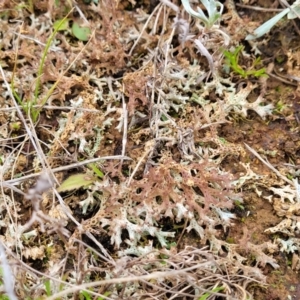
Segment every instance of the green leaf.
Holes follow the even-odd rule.
[[[211,289],[213,290],[204,294],[199,298],[197,299],[200,300],[205,300],[214,293],[221,291],[225,288],[223,287],[217,287],[213,289]]]
[[[244,70],[239,64],[239,56],[242,50],[243,50],[243,46],[238,46],[235,50],[231,52],[226,50],[223,52],[225,57],[225,62],[226,66],[231,68],[234,72],[238,74],[244,78],[246,78],[249,76],[253,76],[258,77],[267,76],[265,67],[258,70],[254,68],[259,65],[261,60],[259,57],[255,59],[252,66],[250,70]]]
[[[92,163],[87,165],[90,169],[92,169],[95,174],[100,178],[102,179],[104,176],[103,172],[95,165],[97,164]]]
[[[286,8],[278,14],[273,17],[254,30],[253,34],[248,34],[245,39],[246,40],[253,40],[259,38],[265,34],[270,31],[273,26],[287,14],[291,11],[290,10],[289,8]]]
[[[59,192],[63,192],[81,188],[89,185],[96,181],[96,178],[88,174],[75,174],[77,175],[72,175],[69,177],[64,181],[63,182],[57,190]]]
[[[107,297],[112,293],[108,291],[107,291],[103,294],[103,295]],[[99,297],[98,296],[97,300],[104,300],[107,298]]]
[[[92,300],[92,298],[91,298],[89,293],[88,292],[83,290],[83,291],[80,292],[81,295],[83,295],[85,300]],[[84,299],[82,297],[79,298]]]
[[[44,283],[47,296],[50,297],[51,295],[51,287],[50,280],[46,280]]]
[[[80,27],[75,21],[72,26],[72,34],[79,40],[84,41],[88,41],[89,37],[89,36],[91,32],[90,28],[86,27]]]
[[[64,31],[68,29],[69,27],[69,19],[61,19],[63,20],[58,20],[54,22],[53,27],[56,31]]]

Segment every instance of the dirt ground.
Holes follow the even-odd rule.
[[[300,120],[300,34],[300,19],[289,20],[285,17],[265,35],[257,40],[247,41],[245,36],[283,9],[279,1],[220,1],[224,7],[220,17],[211,26],[187,13],[180,1],[133,0],[97,1],[10,1],[2,0],[0,4],[0,174],[2,184],[0,222],[1,256],[6,255],[9,267],[1,266],[14,280],[2,277],[0,299],[240,299],[275,300],[300,299],[299,260],[300,242],[300,189],[298,183],[300,160],[299,124]],[[224,54],[232,55],[239,48],[235,70]],[[191,5],[195,9],[197,5],[207,12],[200,3]]]

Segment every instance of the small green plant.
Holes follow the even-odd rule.
[[[92,163],[87,165],[89,169],[91,169],[95,174],[96,175],[101,179],[103,179],[104,175],[102,171],[99,169],[95,163]]]
[[[80,290],[79,299],[82,300],[91,300],[96,298],[91,297],[91,293],[87,291],[83,290],[81,292]],[[50,297],[54,294],[52,292],[50,280],[45,280],[47,281],[44,281],[45,290],[47,297]],[[97,297],[96,300],[103,300],[111,294],[111,292],[107,291],[102,295],[106,296],[104,298],[102,297]],[[3,298],[3,296],[4,295],[0,295],[0,300],[9,300],[9,298]],[[37,298],[37,300],[41,300],[43,298]],[[63,286],[61,286],[60,290],[62,290]],[[8,297],[6,296],[4,296],[4,297]],[[27,299],[30,300],[32,299]]]
[[[226,66],[233,70],[235,73],[243,77],[243,78],[247,78],[250,76],[259,77],[263,76],[267,76],[265,68],[256,69],[256,68],[260,63],[261,62],[259,57],[255,59],[255,60],[251,69],[247,70],[246,70],[241,66],[239,64],[239,58],[240,54],[243,49],[243,46],[239,46],[233,51],[228,51],[226,50],[224,51],[225,61]]]
[[[59,31],[60,27],[64,25],[68,15],[63,19],[61,20],[59,24],[58,24],[49,38],[47,42],[44,50],[42,55],[38,70],[33,99],[24,102],[16,91],[14,85],[14,75],[16,72],[16,65],[15,63],[11,84],[11,88],[14,96],[18,102],[22,107],[27,115],[31,117],[34,123],[37,121],[41,108],[34,107],[38,104],[38,99],[41,87],[41,77],[43,73],[43,69],[45,64],[45,60],[49,49],[52,43],[57,32]],[[57,84],[58,83],[54,83],[52,87],[46,96],[42,101],[41,105],[43,106],[53,91]]]
[[[221,137],[219,137],[219,141],[223,144],[226,144],[227,142],[227,140],[225,138]]]
[[[29,11],[31,13],[33,13],[33,4],[32,0],[29,0],[27,1],[16,4],[17,5],[13,8],[16,10],[21,10],[25,9]]]
[[[215,23],[221,17],[223,10],[223,3],[222,5],[219,1],[211,0],[200,0],[207,12],[208,16],[205,15],[201,8],[197,7],[197,12],[191,8],[189,0],[182,0],[182,3],[185,10],[191,15],[199,19],[204,23],[206,28],[211,28]]]
[[[281,100],[279,100],[276,104],[274,111],[274,112],[279,113],[281,113],[286,107],[285,103]]]
[[[90,36],[91,32],[90,28],[86,27],[81,27],[78,23],[74,22],[72,26],[72,33],[78,40],[83,41],[88,41]]]
[[[76,190],[80,188],[88,186],[96,181],[96,178],[86,173],[80,173],[78,174],[73,175],[69,176],[66,180],[64,180],[58,189],[57,188],[58,192],[64,192],[72,190]]]
[[[55,21],[53,25],[54,29],[56,29],[59,31],[64,31],[69,33],[79,40],[82,41],[88,41],[91,33],[91,31],[89,27],[84,27],[80,26],[77,22],[73,22],[72,27],[69,25],[70,19],[69,19],[63,18],[65,19]]]
[[[83,41],[87,41],[91,32],[89,28],[85,27],[80,27],[75,21],[72,27],[73,28],[69,29],[69,21],[68,16],[73,10],[72,8],[69,13],[62,19],[54,22],[53,28],[53,32],[48,39],[40,61],[39,67],[37,71],[37,76],[33,98],[27,101],[23,101],[20,96],[17,92],[14,86],[14,75],[16,72],[16,65],[15,63],[11,84],[11,88],[15,98],[22,107],[27,115],[31,117],[34,123],[36,122],[39,116],[40,112],[42,108],[45,104],[47,100],[53,92],[59,82],[60,78],[55,82],[49,90],[44,98],[38,103],[41,87],[41,78],[42,76],[46,58],[50,47],[58,31],[68,31],[79,40]],[[40,107],[36,108],[37,104],[40,104]]]
[[[51,289],[51,285],[50,280],[46,280],[44,283],[46,294],[49,298],[52,294]]]
[[[244,211],[245,209],[245,207],[243,206],[241,201],[237,200],[234,201],[235,205],[236,206],[240,209]]]
[[[231,244],[235,244],[236,243],[234,238],[232,237],[228,237],[226,240],[227,243]]]
[[[9,125],[9,126],[12,131],[16,131],[20,130],[21,126],[21,123],[19,122],[11,122]]]
[[[209,297],[214,293],[224,290],[224,287],[215,287],[217,288],[213,288],[211,291],[204,294],[199,298],[197,299],[200,300],[205,300],[209,298],[207,297]]]
[[[79,299],[82,300],[91,300],[95,298],[93,298],[91,297],[89,292],[85,291],[81,291],[80,294]],[[100,300],[103,300],[111,294],[111,293],[107,291],[107,292],[104,293],[105,298],[104,296],[104,298],[102,297],[98,297],[95,299]]]

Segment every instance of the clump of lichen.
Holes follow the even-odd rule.
[[[178,163],[170,158],[160,159],[159,164],[150,167],[142,179],[133,180],[129,185],[123,184],[116,184],[108,180],[98,183],[94,188],[102,194],[101,207],[95,216],[88,223],[96,224],[107,229],[112,242],[119,248],[122,242],[122,230],[128,231],[130,241],[137,245],[141,238],[148,235],[157,237],[162,247],[167,245],[166,237],[174,237],[175,231],[164,232],[158,227],[159,222],[167,218],[174,224],[187,220],[188,224],[187,230],[195,229],[204,244],[209,240],[210,236],[217,234],[216,227],[220,225],[225,228],[230,225],[230,220],[235,216],[228,211],[234,206],[234,200],[239,197],[233,192],[229,174],[222,172],[214,162],[203,161],[198,163],[194,162]]]

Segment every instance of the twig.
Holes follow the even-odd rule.
[[[142,36],[150,21],[153,16],[161,5],[161,2],[160,4],[156,6],[156,7],[150,15],[147,20],[143,27],[139,36],[135,42],[130,50],[129,55],[128,53],[129,57],[131,56],[133,51],[137,45]]]
[[[31,142],[36,151],[44,170],[50,169],[50,168],[43,152],[38,141],[38,138],[34,129],[33,123],[32,126],[32,130],[28,127],[27,123],[19,107],[10,87],[10,86],[7,81],[3,70],[1,64],[0,67],[0,72],[2,76],[5,86],[10,97],[15,107],[16,107],[17,113],[19,117],[22,122]]]
[[[245,143],[244,143],[247,149],[253,154],[263,163],[270,169],[280,178],[284,180],[286,182],[292,185],[294,185],[294,183],[286,177],[284,176],[275,168],[268,162],[263,159],[255,150]]]
[[[121,159],[126,160],[131,160],[131,158],[126,156],[122,156],[121,155],[117,156],[109,156],[99,157],[75,163],[65,166],[54,168],[50,170],[54,173],[59,172],[86,165],[92,163],[97,162],[100,160],[117,160]],[[41,175],[42,171],[37,173],[31,174],[23,177],[9,180],[3,182],[3,183],[8,184],[18,184],[24,181],[25,180],[31,179]]]
[[[187,227],[188,219],[186,219],[184,225],[183,229],[176,243],[177,244],[177,248],[179,248],[179,245],[182,239]]]
[[[13,253],[4,243],[3,245],[4,247],[9,254],[11,256],[21,265],[27,270],[31,271],[32,273],[37,274],[45,278],[51,279],[53,281],[59,283],[64,286],[68,286],[72,287],[73,285],[73,284],[66,281],[61,280],[54,276],[52,276],[46,273],[41,272],[36,269],[35,269],[28,265],[19,258],[17,257],[15,253]],[[89,290],[88,292],[93,295],[104,297],[100,294]],[[19,265],[18,267],[20,267]]]
[[[91,34],[89,39],[82,49],[79,52],[70,64],[65,71],[62,72],[56,81],[49,90],[45,97],[43,101],[43,103],[46,103],[50,96],[53,92],[58,84],[75,63],[86,48],[87,47],[94,36],[96,29],[91,33]]]
[[[13,275],[11,271],[11,269],[7,261],[5,252],[1,241],[0,242],[0,258],[2,269],[2,273],[4,288],[7,295],[10,300],[18,300],[15,294],[14,289]]]
[[[279,1],[281,4],[282,5],[289,8],[291,12],[293,12],[298,18],[299,19],[300,19],[300,15],[298,11],[293,7],[285,0],[279,0]],[[299,34],[297,35],[300,35],[300,31],[298,27],[296,22],[295,22],[294,18],[291,20],[297,33]],[[296,2],[297,1],[293,2],[296,3]],[[298,4],[299,6],[299,3]]]
[[[128,186],[129,186],[135,174],[142,163],[146,157],[152,150],[153,152],[153,149],[155,142],[154,140],[149,140],[151,141],[146,142],[145,151],[141,158],[139,160],[131,175],[126,184]]]
[[[87,283],[80,285],[74,286],[73,288],[69,288],[54,295],[47,298],[47,300],[53,300],[61,298],[68,294],[72,294],[83,289],[87,289],[92,287],[101,286],[107,284],[118,284],[130,282],[135,282],[143,280],[148,280],[162,278],[168,278],[177,276],[181,274],[186,274],[186,272],[191,271],[197,269],[207,268],[211,266],[213,262],[204,262],[190,267],[179,270],[162,272],[154,272],[147,275],[126,277],[124,278],[116,278]]]
[[[238,3],[235,3],[236,6],[244,8],[258,11],[271,12],[279,12],[283,11],[283,9],[269,8],[267,8],[255,6],[246,5]]]
[[[116,267],[116,266],[115,262],[111,259],[112,260],[109,260],[99,252],[95,249],[90,246],[83,241],[76,238],[73,238],[73,242],[74,241],[78,243],[83,245],[91,251],[93,252],[102,259],[109,263],[115,267]]]
[[[32,37],[21,34],[17,32],[12,32],[22,38],[27,39],[33,41],[38,44],[42,46],[46,47],[46,44],[43,43],[36,39],[35,39]],[[63,49],[59,47],[55,46],[52,46],[48,49],[55,52],[58,51],[63,51]]]
[[[60,106],[42,105],[33,105],[32,108],[42,108],[52,110],[75,110],[88,112],[95,113],[99,113],[99,110],[93,109],[82,108],[78,107],[64,106]],[[14,107],[9,107],[7,108],[0,108],[0,111],[3,112],[15,111],[18,108]],[[20,106],[19,107],[20,109]]]
[[[90,24],[89,22],[79,7],[75,1],[72,1],[73,4],[79,15],[85,22],[85,23]]]
[[[124,157],[125,157],[126,149],[127,140],[128,124],[128,111],[126,105],[126,103],[124,98],[124,94],[123,92],[122,94],[122,101],[123,113],[122,111],[123,117],[123,130],[122,147],[122,151],[121,155]],[[123,163],[123,158],[121,161],[121,166]],[[124,93],[124,84],[123,86],[123,91]]]
[[[24,196],[26,195],[24,192],[17,188],[15,186],[4,181],[0,181],[2,182],[0,183],[2,187],[3,186],[4,188],[8,188],[16,192],[17,193],[18,193]]]
[[[298,84],[293,82],[286,79],[284,78],[288,78],[287,77],[279,75],[279,74],[276,75],[272,73],[268,73],[267,71],[267,75],[268,75],[276,79],[277,80],[293,86],[298,86]]]
[[[170,1],[168,0],[160,0],[160,2],[172,9],[177,13],[179,13],[180,9],[179,11],[179,7]]]

